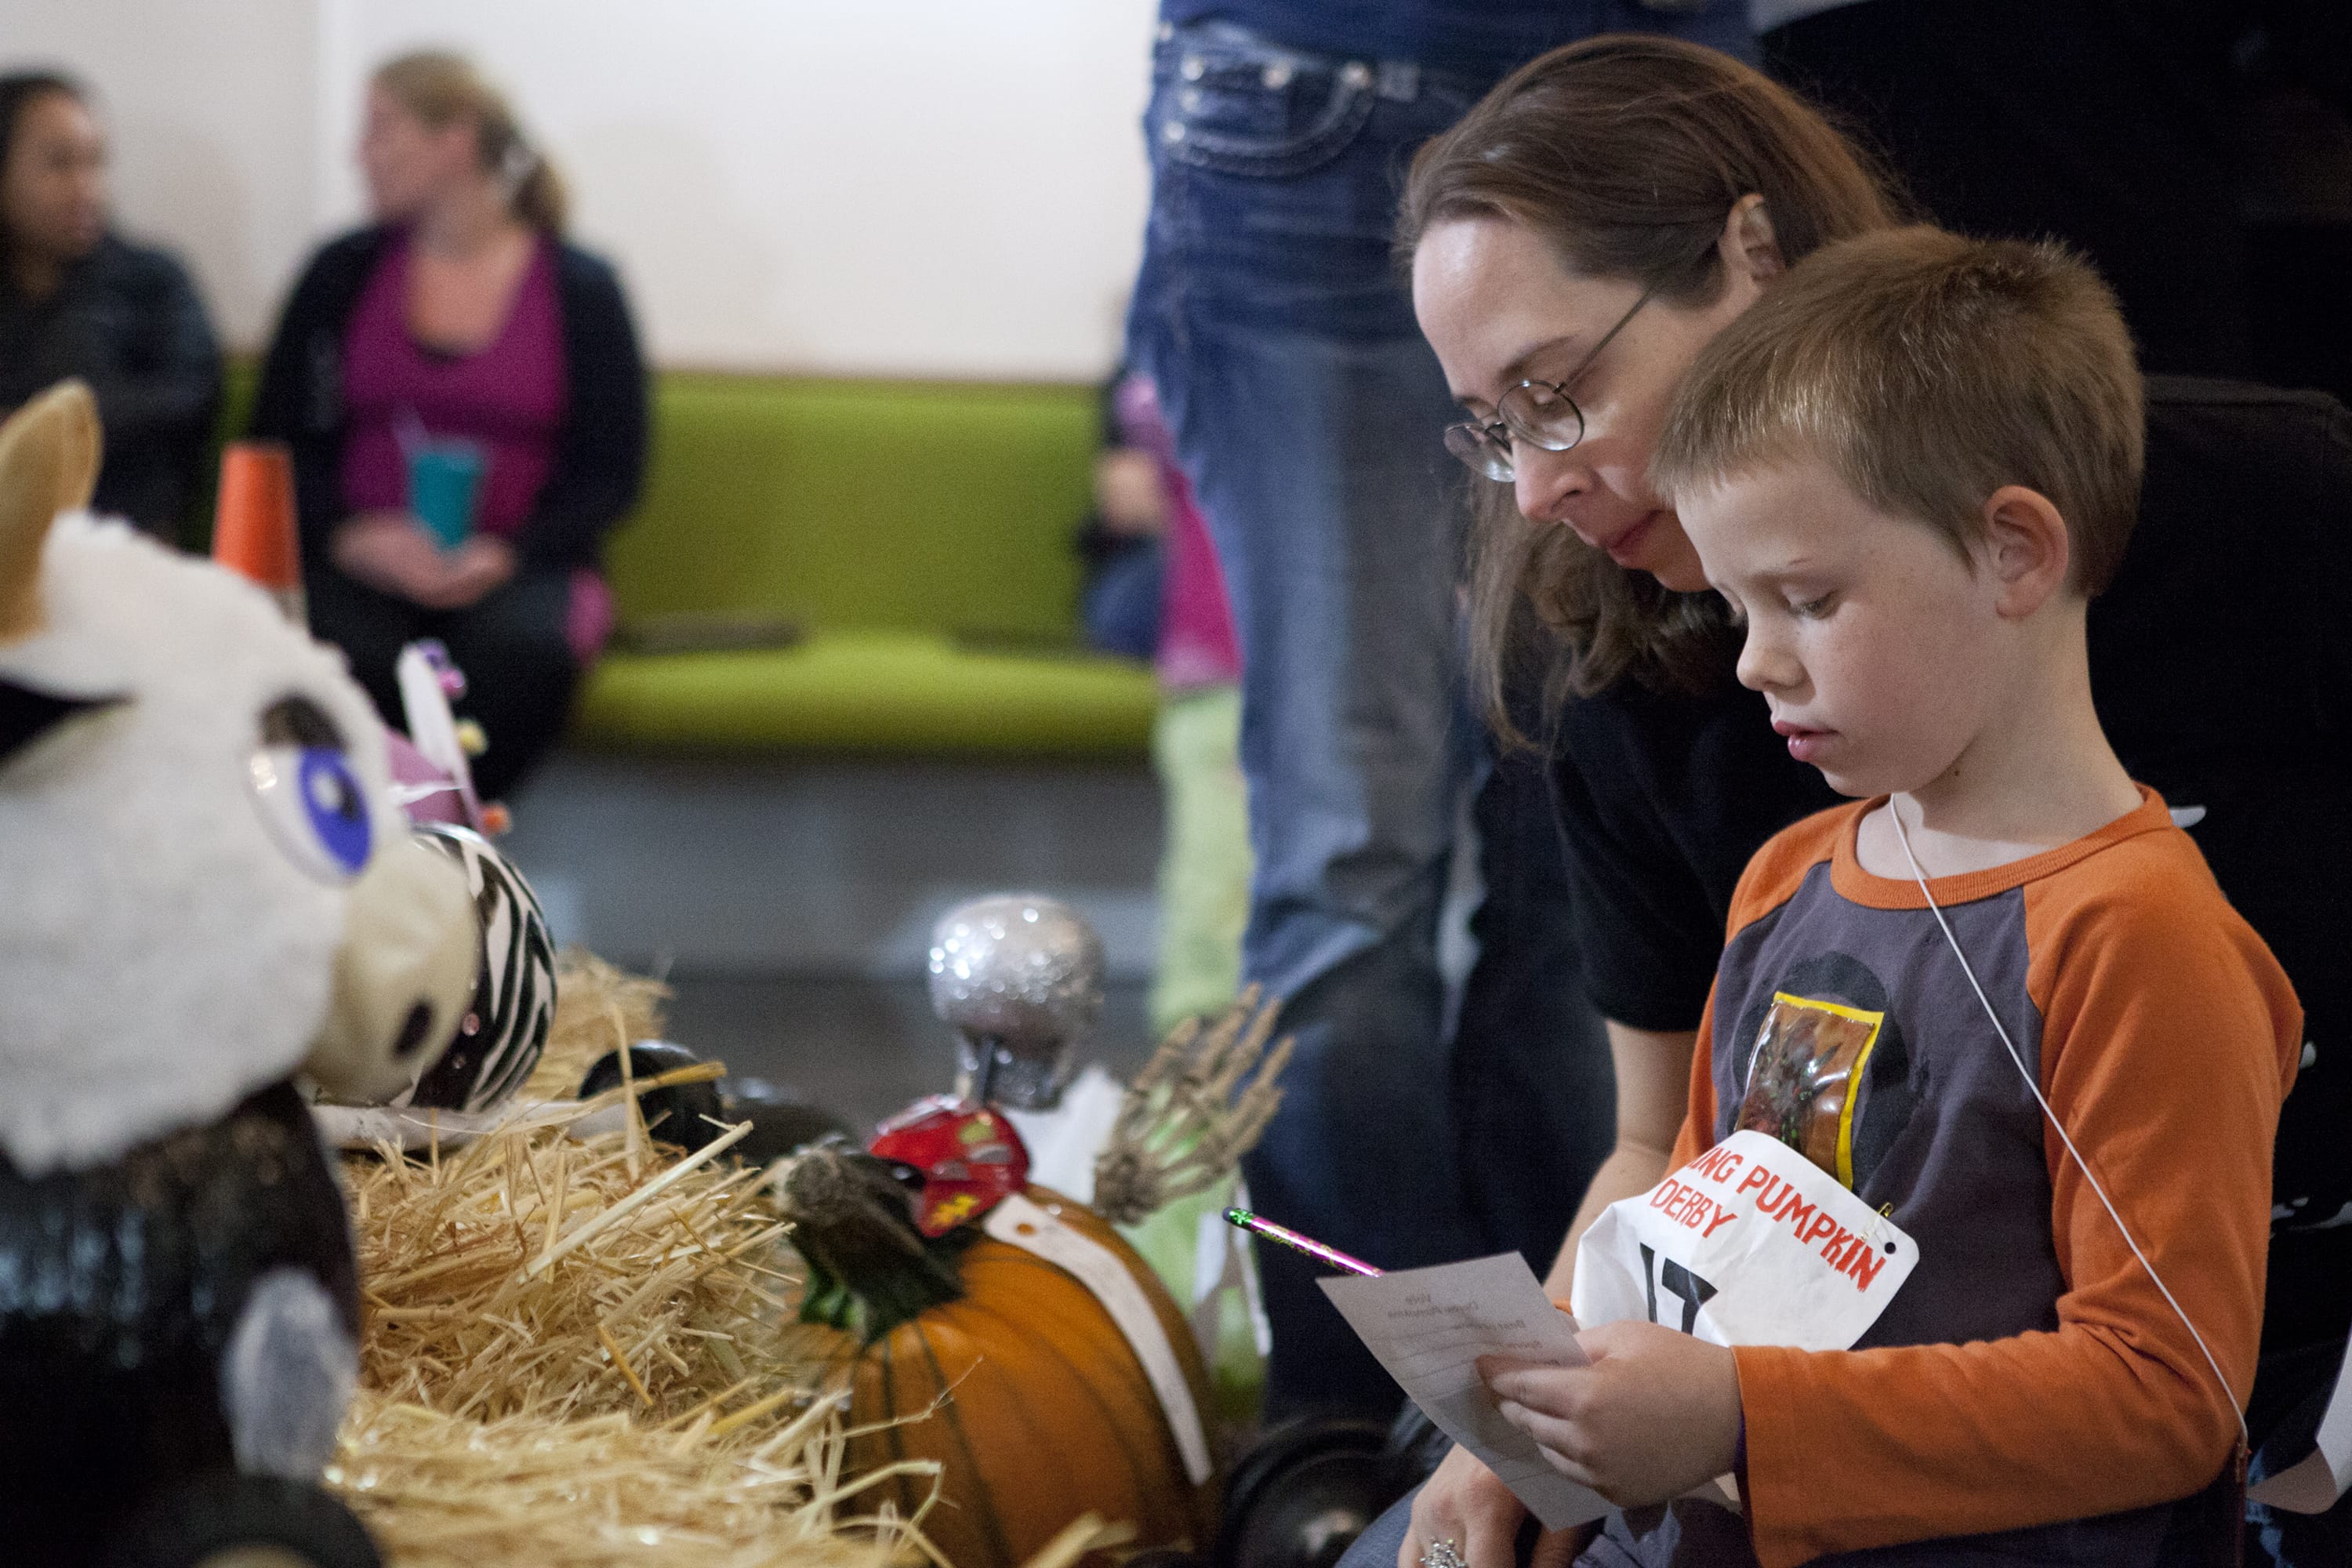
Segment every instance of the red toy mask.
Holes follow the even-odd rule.
[[[915,1200],[915,1221],[924,1237],[938,1237],[988,1212],[1003,1198],[1026,1187],[1030,1159],[1015,1129],[997,1110],[940,1096],[921,1100],[882,1124],[867,1148],[873,1155],[905,1165],[921,1177],[922,1185]]]

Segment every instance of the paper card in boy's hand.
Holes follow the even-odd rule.
[[[1570,1306],[1587,1326],[1643,1318],[1720,1345],[1781,1345],[1813,1351],[1847,1350],[1875,1321],[1915,1268],[1919,1254],[1914,1240],[1798,1151],[1759,1131],[1741,1130],[1643,1194],[1606,1208],[1580,1242]]]
[[[2327,1511],[2352,1488],[2352,1353],[2346,1355],[2318,1426],[2313,1452],[2291,1468],[2249,1488],[2250,1500],[2297,1513],[2316,1514]]]
[[[1451,1439],[1474,1452],[1549,1529],[1559,1529],[1600,1518],[1611,1510],[1607,1500],[1554,1470],[1531,1439],[1503,1418],[1494,1398],[1478,1378],[1475,1363],[1481,1356],[1502,1356],[1572,1366],[1587,1363],[1574,1333],[1575,1322],[1549,1301],[1523,1258],[1514,1253],[1441,1267],[1391,1272],[1377,1278],[1325,1279],[1319,1282],[1328,1296],[1407,1394]]]

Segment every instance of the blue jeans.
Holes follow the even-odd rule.
[[[1575,1559],[1575,1568],[1754,1568],[1756,1558],[1746,1524],[1738,1514],[1711,1503],[1685,1499],[1672,1503],[1608,1515],[1598,1536]],[[1966,1538],[1923,1541],[1814,1560],[1822,1568],[1867,1563],[1889,1568],[2014,1568],[2022,1562],[2013,1540]],[[1397,1568],[1419,1487],[1377,1518],[1347,1549],[1335,1568]],[[2213,1561],[2215,1512],[2191,1507],[2157,1545],[2149,1568],[2187,1568]],[[1516,1543],[1515,1563],[1528,1563],[1537,1540],[1537,1522],[1524,1521]],[[2079,1563],[2113,1561],[2111,1550],[2097,1559],[2075,1554],[2035,1561]],[[2341,1555],[2308,1561],[2342,1563]]]
[[[1080,617],[1089,645],[1096,651],[1146,662],[1152,660],[1159,644],[1162,614],[1163,552],[1159,541],[1144,541],[1129,546],[1100,562],[1081,591]]]
[[[1129,324],[1131,362],[1153,377],[1226,574],[1244,661],[1241,748],[1255,862],[1244,974],[1287,1001],[1283,1027],[1297,1040],[1280,1114],[1245,1167],[1255,1205],[1270,1215],[1387,1268],[1444,1262],[1477,1248],[1455,1158],[1435,934],[1457,800],[1471,762],[1454,624],[1463,476],[1439,441],[1454,406],[1389,258],[1390,234],[1404,156],[1467,110],[1480,86],[1290,53],[1214,23],[1162,40],[1146,128],[1154,163],[1154,206]],[[1307,1261],[1266,1247],[1259,1252],[1274,1338],[1267,1405],[1392,1410],[1397,1389],[1319,1294]]]

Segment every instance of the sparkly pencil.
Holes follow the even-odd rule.
[[[1230,1224],[1345,1271],[1365,1277],[1381,1278],[1382,1270],[1299,1233],[1237,1207],[1228,1207],[1223,1216]]]

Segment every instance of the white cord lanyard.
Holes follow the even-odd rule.
[[[1927,880],[1913,848],[1894,796],[1888,797],[1887,809],[1920,891],[2011,1058],[2052,1127],[2090,1185],[2133,1254],[2197,1343],[2240,1427],[2242,1442],[2251,1443],[2243,1414],[2207,1342],[2134,1238],[2107,1194],[2042,1094],[2036,1073],[2028,1067],[1985,993],[1956,936],[1929,889]]]

